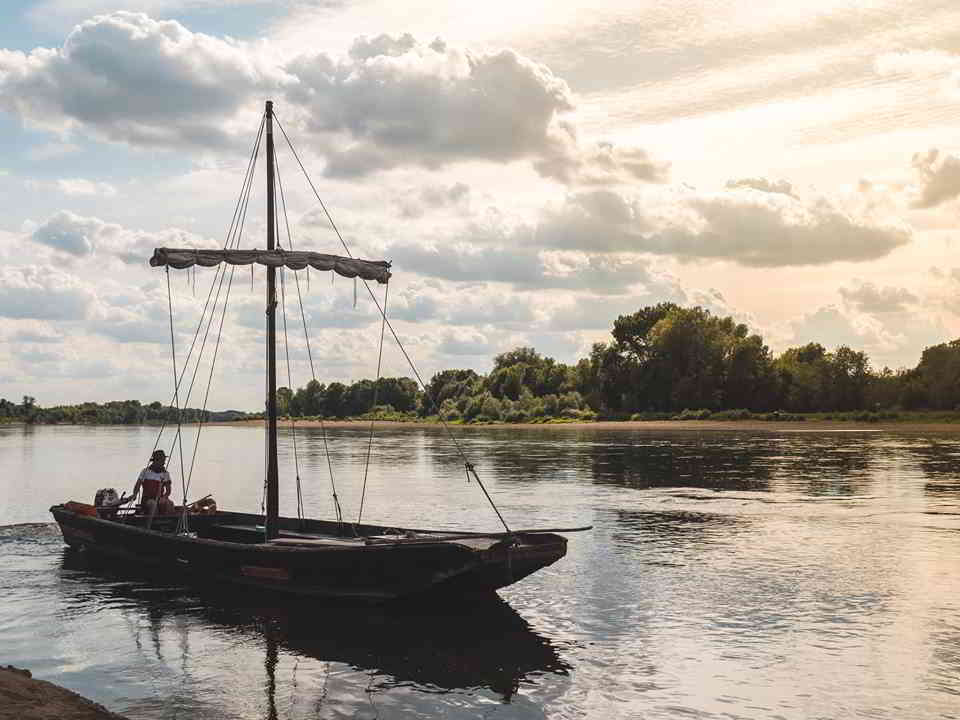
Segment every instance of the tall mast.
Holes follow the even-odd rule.
[[[266,351],[268,439],[267,444],[267,463],[265,533],[267,540],[278,537],[279,533],[278,520],[278,479],[277,434],[276,371],[276,333],[275,312],[277,304],[276,295],[276,268],[267,266],[266,310],[267,326]],[[267,100],[265,114],[267,149],[267,250],[275,250],[275,218],[274,175],[275,169],[273,127],[273,102]]]

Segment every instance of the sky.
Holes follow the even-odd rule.
[[[8,0],[0,16],[0,397],[34,396],[40,405],[125,399],[169,401],[173,386],[167,274],[147,264],[154,247],[223,247],[266,100],[273,99],[277,115],[353,254],[393,262],[387,313],[424,378],[445,367],[488,371],[496,354],[524,344],[571,363],[608,337],[615,316],[663,301],[699,306],[750,324],[775,352],[812,341],[866,351],[874,368],[915,366],[924,348],[960,337],[960,249],[954,239],[960,189],[960,5],[940,0],[766,2],[699,0],[564,2],[324,0]],[[380,324],[364,287],[314,271],[299,277],[315,372],[322,383],[376,376]],[[211,408],[263,408],[264,277],[241,267],[234,278],[208,403]],[[286,145],[277,148],[293,247],[340,254],[343,248]],[[174,346],[182,369],[215,271],[170,272]],[[287,344],[281,347],[280,384],[304,385],[312,376],[292,273],[286,279]],[[241,245],[265,247],[264,163],[260,160]],[[410,375],[402,354],[388,341],[383,356],[383,375]],[[200,406],[214,352],[212,340],[202,358],[191,406]]]

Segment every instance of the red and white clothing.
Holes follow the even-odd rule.
[[[169,473],[165,470],[158,472],[154,471],[148,466],[140,473],[137,483],[142,487],[142,497],[141,502],[149,500],[157,500],[162,496],[169,495],[172,482]],[[162,492],[165,485],[166,491]]]

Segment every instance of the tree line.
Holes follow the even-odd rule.
[[[218,421],[241,419],[249,417],[247,413],[236,411],[212,412],[194,408],[184,408],[179,411],[174,407],[162,405],[159,401],[143,404],[136,400],[114,401],[103,403],[88,402],[72,405],[60,405],[44,408],[38,406],[33,396],[25,395],[19,404],[0,397],[0,422],[23,422],[29,424],[160,424],[164,423],[175,424],[179,415],[181,422]]]
[[[830,350],[815,341],[774,355],[759,335],[732,318],[716,316],[701,307],[684,308],[672,303],[661,303],[615,319],[609,341],[594,344],[588,356],[573,364],[564,364],[525,346],[495,356],[491,372],[482,375],[471,369],[447,369],[434,374],[423,392],[412,378],[396,377],[324,384],[314,380],[295,390],[284,387],[277,389],[278,414],[295,417],[414,419],[439,415],[453,422],[539,422],[560,419],[576,420],[669,417],[701,417],[718,412],[734,418],[749,413],[836,413],[889,410],[960,410],[960,339],[926,348],[917,366],[911,369],[873,369],[866,354],[843,345]],[[30,422],[99,423],[139,423],[176,422],[177,410],[156,402],[145,405],[131,401],[38,408],[33,398],[26,395],[20,405],[0,399],[0,418]],[[208,414],[208,419],[234,419],[257,416],[232,411]],[[199,409],[183,410],[183,421],[192,422],[202,418]]]
[[[383,378],[378,381],[362,380],[350,385],[312,381],[296,391],[281,387],[277,394],[281,413],[295,416],[354,417],[372,414],[380,417],[441,415],[447,420],[525,422],[556,418],[577,419],[647,417],[671,417],[686,411],[688,418],[710,413],[821,413],[886,410],[960,410],[960,339],[925,349],[917,366],[911,369],[873,369],[866,354],[843,345],[831,350],[816,342],[790,348],[775,356],[757,333],[730,317],[719,317],[700,307],[685,308],[672,303],[661,303],[618,318],[613,324],[611,341],[594,344],[588,357],[568,366],[525,346],[495,356],[492,370],[486,376],[469,369],[449,369],[434,374],[423,393],[411,378]]]

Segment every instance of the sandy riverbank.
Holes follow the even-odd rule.
[[[45,681],[33,679],[29,671],[8,666],[0,668],[0,720],[125,720],[122,716],[112,713],[102,706],[66,689]]]
[[[578,429],[636,431],[740,431],[761,432],[765,431],[790,432],[917,432],[960,433],[960,423],[934,422],[879,422],[875,423],[828,420],[790,421],[770,421],[752,420],[730,421],[700,420],[664,420],[660,421],[610,421],[555,423],[550,424],[504,423],[465,425],[450,425],[458,431],[498,428],[521,430],[565,430]],[[396,428],[442,427],[437,422],[419,422],[377,421],[376,426]],[[369,420],[333,420],[322,423],[328,428],[369,428]],[[263,426],[263,420],[246,420],[217,424],[224,426]],[[299,420],[295,423],[297,427],[320,427],[320,420]],[[277,424],[281,427],[290,427],[293,423],[288,420],[280,420]]]

